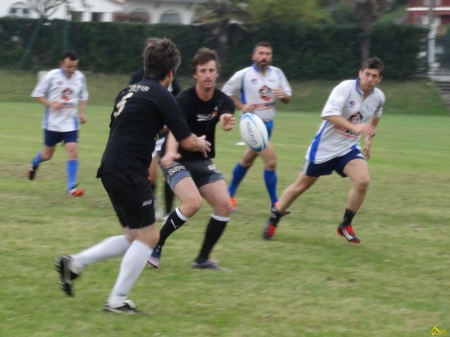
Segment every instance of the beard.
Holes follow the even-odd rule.
[[[263,64],[260,62],[256,62],[256,65],[259,70],[263,72],[266,71],[271,64],[271,62],[267,62],[264,64]]]

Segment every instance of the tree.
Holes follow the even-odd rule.
[[[251,0],[248,9],[254,19],[261,22],[267,21],[271,22],[275,21],[280,22],[297,22],[301,21],[312,22],[329,18],[329,13],[323,9],[323,4],[322,0],[304,0],[300,1],[296,0]]]
[[[392,8],[396,1],[394,0],[346,0],[352,7],[356,18],[363,31],[363,38],[361,46],[361,56],[363,61],[368,58],[370,53],[370,49],[371,43],[370,37],[372,29],[374,22],[383,14],[389,12]]]
[[[253,21],[247,10],[248,3],[247,0],[206,0],[205,2],[197,4],[195,8],[196,20],[193,24],[204,24],[209,31],[212,39],[215,40],[217,47],[216,47],[222,66],[226,66],[227,57],[227,53],[231,32],[231,27],[236,26],[240,31],[244,31],[248,30],[248,25]]]
[[[58,10],[61,5],[65,4],[70,7],[72,0],[25,0],[30,9],[38,14],[42,18],[47,18],[54,14]],[[87,0],[80,0],[83,7],[88,8]]]

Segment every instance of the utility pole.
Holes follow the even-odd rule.
[[[428,72],[432,74],[435,61],[435,42],[436,30],[434,26],[434,0],[428,0],[429,1],[428,16],[428,24],[429,28],[428,41],[428,48],[427,52],[428,60]]]

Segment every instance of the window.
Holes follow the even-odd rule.
[[[93,12],[92,15],[92,21],[95,22],[102,22],[103,14],[104,13],[97,12]]]
[[[9,15],[15,17],[26,18],[30,18],[31,16],[30,10],[26,4],[24,3],[18,2],[14,4],[13,4],[10,9],[9,11]]]
[[[140,8],[138,8],[134,10],[129,14],[129,21],[136,22],[150,23],[150,15],[146,9]]]
[[[176,12],[172,10],[169,10],[162,14],[160,21],[160,23],[181,24],[181,22],[182,24],[180,15]]]
[[[82,15],[83,13],[81,12],[71,11],[71,20],[77,22],[81,22],[82,20]]]

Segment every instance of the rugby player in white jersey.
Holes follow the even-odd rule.
[[[233,99],[236,107],[244,113],[253,112],[265,122],[270,139],[274,125],[273,121],[276,113],[276,102],[279,100],[286,104],[290,102],[292,94],[292,90],[282,70],[271,65],[272,59],[272,46],[266,42],[260,42],[254,48],[252,57],[253,65],[237,72],[226,82],[222,89],[222,91]],[[238,186],[244,178],[248,170],[253,164],[256,158],[260,155],[264,163],[264,179],[267,190],[271,200],[271,207],[275,206],[278,200],[277,194],[276,155],[270,141],[262,152],[258,153],[247,147],[241,159],[234,168],[232,180],[228,188],[231,198],[233,210],[236,208],[237,202],[235,196]]]
[[[282,216],[285,209],[299,196],[314,184],[320,176],[329,175],[334,171],[343,177],[349,177],[353,184],[348,196],[345,213],[342,221],[337,228],[337,234],[344,237],[351,243],[360,243],[360,239],[356,235],[352,227],[352,220],[362,204],[368,190],[370,179],[366,159],[370,158],[371,143],[381,116],[385,99],[383,92],[376,87],[381,81],[384,68],[382,61],[375,57],[365,61],[362,65],[357,79],[343,81],[333,89],[322,111],[321,116],[323,120],[316,135],[307,151],[302,169],[296,181],[285,189],[280,198],[278,205],[272,210],[272,214],[266,222],[262,233],[263,239],[270,240],[274,236],[277,225]],[[359,143],[362,134],[366,134],[365,141],[365,146],[362,152]]]
[[[55,151],[56,144],[63,142],[65,147],[68,159],[67,164],[67,196],[71,197],[84,195],[84,190],[77,187],[78,157],[77,146],[79,136],[80,122],[84,124],[87,120],[85,113],[88,98],[88,94],[85,76],[78,70],[79,58],[76,51],[69,50],[63,53],[60,60],[60,68],[49,71],[39,82],[32,93],[32,97],[45,106],[45,114],[42,125],[44,132],[44,149],[35,156],[29,166],[27,175],[30,180],[34,180],[38,168],[40,163],[51,159]]]

